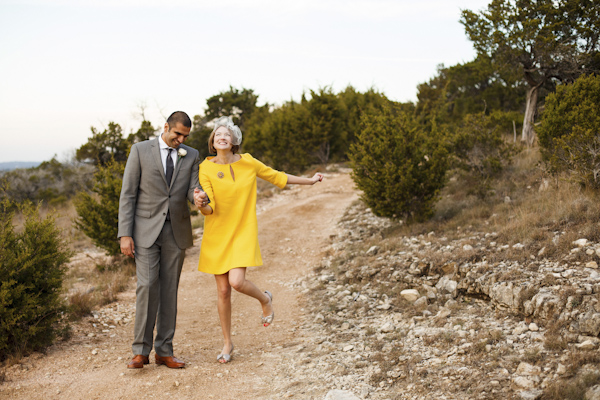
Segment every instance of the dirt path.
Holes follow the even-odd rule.
[[[175,355],[188,363],[184,370],[173,370],[155,365],[151,354],[151,364],[140,370],[126,370],[126,364],[130,358],[135,294],[133,288],[119,296],[119,302],[99,311],[101,315],[114,314],[112,322],[101,324],[101,317],[84,321],[71,340],[51,348],[46,355],[33,355],[7,370],[5,382],[0,385],[0,399],[114,399],[174,397],[188,399],[269,399],[282,397],[273,391],[272,374],[281,358],[279,351],[298,343],[297,330],[303,311],[303,298],[290,284],[318,263],[338,220],[357,195],[348,173],[327,173],[324,183],[309,187],[296,186],[259,204],[259,237],[264,263],[264,267],[250,268],[248,277],[261,288],[273,291],[276,317],[274,324],[266,329],[260,323],[261,310],[258,302],[235,292],[232,296],[233,306],[232,320],[235,348],[232,363],[221,365],[215,361],[223,344],[218,318],[214,277],[197,272],[200,240],[188,251],[179,289],[179,309],[175,342]]]

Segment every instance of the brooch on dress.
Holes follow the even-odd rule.
[[[220,171],[217,173],[217,177],[220,179],[222,179],[224,177],[224,173]]]

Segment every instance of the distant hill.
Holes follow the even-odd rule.
[[[14,162],[0,162],[0,171],[13,170],[13,169],[22,168],[29,168],[38,166],[42,162],[21,162],[18,161]]]

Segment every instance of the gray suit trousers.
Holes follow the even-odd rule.
[[[180,249],[176,243],[170,221],[166,221],[160,234],[155,243],[149,248],[135,246],[135,256],[137,280],[136,300],[136,313],[134,329],[134,338],[132,349],[134,354],[148,356],[153,346],[153,334],[156,323],[156,334],[154,345],[156,354],[164,357],[173,355],[173,339],[175,331],[177,311],[177,295],[179,282],[186,249]]]

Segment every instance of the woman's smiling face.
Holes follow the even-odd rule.
[[[232,142],[232,136],[229,130],[224,126],[220,126],[215,132],[213,140],[213,145],[215,149],[219,150],[229,150],[233,147]]]

